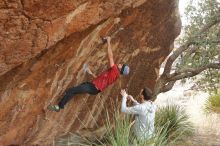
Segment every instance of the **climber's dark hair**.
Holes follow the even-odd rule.
[[[151,89],[147,88],[146,86],[144,89],[143,87],[142,94],[144,96],[144,100],[146,100],[147,101],[152,99],[152,93]]]

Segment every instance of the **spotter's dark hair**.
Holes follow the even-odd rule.
[[[145,87],[142,92],[143,97],[144,95],[144,100],[146,100],[147,101],[152,99],[152,93],[151,89],[150,89],[146,87]]]

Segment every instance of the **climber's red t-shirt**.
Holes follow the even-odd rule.
[[[113,66],[109,69],[106,71],[102,73],[96,78],[92,81],[92,82],[96,87],[98,90],[103,91],[106,87],[114,82],[119,76],[119,71],[115,63],[114,66]]]

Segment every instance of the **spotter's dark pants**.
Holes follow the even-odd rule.
[[[71,99],[77,94],[87,93],[93,95],[95,95],[99,93],[101,91],[97,89],[93,83],[89,82],[85,82],[75,87],[70,88],[66,91],[65,95],[58,104],[59,106],[59,107],[63,109],[66,103]]]

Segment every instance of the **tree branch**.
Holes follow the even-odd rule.
[[[197,68],[191,68],[185,69],[181,71],[173,73],[168,80],[170,81],[174,81],[190,77],[194,76],[209,68],[216,69],[220,69],[220,63],[210,63],[210,64]]]
[[[176,81],[181,79],[194,76],[209,68],[214,68],[219,69],[220,67],[220,63],[215,63],[209,64],[205,66],[199,68],[193,69],[186,69],[179,72],[176,72],[172,74],[171,73],[172,66],[174,61],[185,51],[189,51],[189,55],[195,52],[197,48],[190,46],[197,43],[196,40],[200,36],[205,32],[206,32],[212,27],[219,23],[220,23],[220,19],[219,18],[207,24],[202,28],[193,36],[184,44],[177,49],[173,51],[171,55],[168,57],[166,62],[165,65],[163,73],[162,73],[156,82],[153,93],[154,100],[159,93],[169,91],[174,85]]]
[[[176,81],[172,81],[168,82],[161,90],[160,88],[160,93],[165,92],[166,92],[172,89]]]
[[[212,21],[203,27],[194,37],[198,37],[199,36],[203,33],[205,32],[213,26],[219,23],[220,21],[220,19],[216,19]],[[218,17],[217,17],[215,18],[220,18]]]
[[[202,28],[198,33],[189,39],[189,41],[188,41],[183,45],[179,47],[179,48],[174,51],[173,50],[173,54],[169,56],[165,65],[164,72],[163,71],[163,76],[168,76],[166,75],[170,73],[173,62],[177,59],[180,54],[186,50],[190,48],[188,47],[193,44],[194,44],[195,41],[193,40],[196,38],[201,35],[201,34],[205,32],[213,26],[219,23],[220,23],[220,19],[217,19],[215,20],[210,23],[209,23]]]
[[[211,40],[205,41],[207,40],[200,40],[202,41],[198,40],[200,41],[196,41],[193,43],[208,43],[219,44],[220,42],[220,40]]]
[[[185,56],[189,56],[197,51],[198,48],[194,47],[190,48],[186,53]]]
[[[188,44],[186,44],[182,46],[177,49],[178,50],[173,51],[173,54],[169,56],[165,65],[165,66],[164,70],[163,75],[168,74],[170,73],[171,69],[173,63],[180,54],[187,49],[188,49]]]

